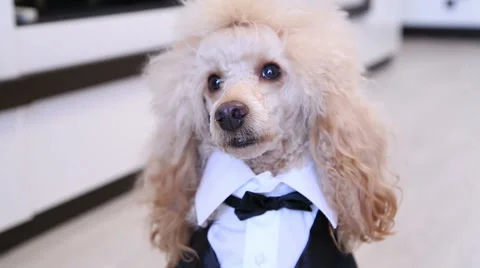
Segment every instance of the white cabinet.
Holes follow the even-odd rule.
[[[21,64],[19,68],[23,74],[37,72],[96,61],[154,50],[162,47],[172,42],[174,28],[172,27],[178,8],[159,9],[88,18],[29,25],[15,28],[15,32],[18,43],[18,53]]]
[[[12,79],[18,76],[57,69],[76,65],[155,50],[167,45],[173,41],[173,24],[178,12],[179,7],[173,7],[94,17],[20,26],[15,26],[13,0],[0,1],[0,80]]]
[[[78,88],[74,92],[38,100],[17,108],[0,111],[0,232],[21,223],[46,210],[138,170],[142,168],[146,143],[151,133],[152,123],[148,91],[139,77],[132,77],[85,88]],[[58,69],[146,52],[167,46],[173,41],[173,24],[178,8],[158,9],[22,26],[15,26],[13,0],[0,1],[0,81],[20,78],[24,76]]]
[[[476,0],[405,0],[405,24],[410,27],[455,28],[469,28],[480,29],[480,1]]]
[[[23,221],[29,218],[33,214],[32,207],[32,190],[26,179],[30,167],[25,164],[28,162],[28,154],[26,146],[26,139],[25,125],[26,109],[22,107],[0,113],[0,181],[1,185],[0,190],[0,230],[4,229]]]
[[[149,107],[150,94],[139,76],[112,82],[85,89],[77,92],[44,99],[22,107],[0,112],[0,181],[2,185],[0,189],[0,231],[29,219],[39,213],[140,169],[145,160],[144,149],[154,126]]]
[[[39,212],[101,186],[123,176],[140,169],[144,160],[142,150],[152,129],[151,115],[149,109],[149,92],[143,85],[140,78],[129,78],[85,89],[79,92],[64,95],[35,102],[28,109],[25,123],[28,134],[29,173],[28,178],[30,186],[34,189],[34,211]]]
[[[16,43],[15,28],[14,23],[15,23],[13,11],[13,1],[5,0],[0,1],[0,81],[17,76],[19,71],[18,66],[19,63],[17,59],[16,51],[17,41]]]

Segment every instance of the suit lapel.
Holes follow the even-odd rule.
[[[327,219],[321,211],[319,211],[316,216],[314,223],[310,231],[309,239],[306,246],[295,267],[296,268],[315,268],[319,267],[324,268],[356,268],[357,266],[354,258],[352,254],[345,254],[340,251],[335,244],[333,239],[330,234],[329,223]]]
[[[191,261],[187,261],[181,260],[175,268],[220,268],[220,265],[216,255],[208,240],[207,236],[210,225],[206,228],[200,228],[195,231],[192,236],[190,243],[190,247],[197,253],[198,257],[192,256]]]

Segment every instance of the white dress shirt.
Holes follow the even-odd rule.
[[[198,224],[203,225],[215,210],[213,222],[207,234],[208,240],[216,254],[222,268],[252,268],[256,267],[269,268],[294,268],[308,241],[310,230],[314,222],[317,211],[321,210],[335,229],[337,225],[337,214],[329,207],[318,182],[318,175],[311,160],[303,169],[294,169],[275,177],[268,171],[257,175],[242,161],[222,152],[214,152],[209,158],[195,198],[195,207]],[[232,194],[241,199],[246,191],[263,194],[267,196],[280,196],[297,191],[313,202],[312,211],[302,211],[283,208],[276,211],[268,211],[264,214],[240,221],[234,213],[234,209],[224,204],[224,200]]]

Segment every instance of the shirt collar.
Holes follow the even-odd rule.
[[[195,205],[197,220],[199,225],[203,225],[210,215],[223,203],[226,198],[251,179],[262,174],[257,175],[241,160],[233,157],[225,153],[216,151],[212,154],[207,161],[201,181],[195,197]],[[285,173],[279,174],[275,178],[291,187],[309,199],[327,218],[335,229],[337,225],[337,213],[329,206],[318,182],[318,174],[312,160],[310,160],[304,168],[299,169],[295,168]]]

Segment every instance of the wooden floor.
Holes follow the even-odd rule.
[[[377,268],[446,267],[479,268],[480,264],[480,132],[480,41],[466,41],[416,38],[406,41],[400,54],[393,64],[376,74],[369,83],[369,94],[382,105],[385,115],[389,117],[396,134],[392,150],[392,160],[400,176],[403,190],[403,199],[399,213],[396,228],[397,234],[391,238],[378,244],[363,246],[356,254],[360,267]],[[136,203],[131,193],[116,200],[45,234],[0,257],[0,268],[130,268],[134,267],[149,268],[159,268],[164,266],[162,255],[149,249],[144,221],[144,212]]]

